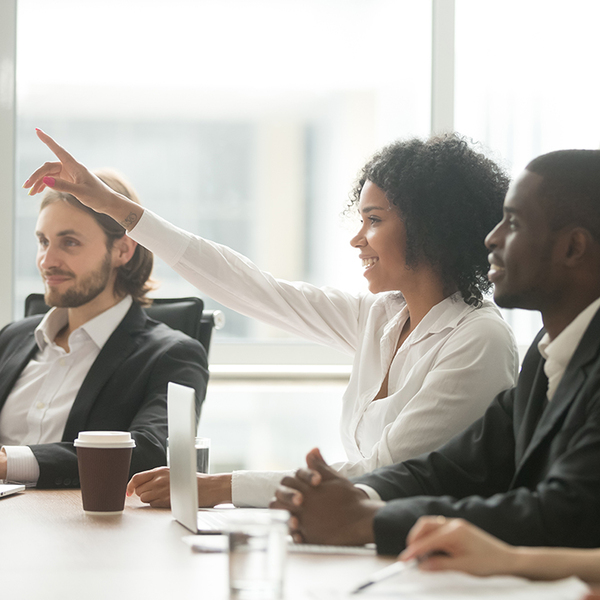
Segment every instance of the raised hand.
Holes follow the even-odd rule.
[[[143,208],[110,188],[71,155],[52,138],[41,130],[36,128],[36,133],[41,141],[45,143],[59,161],[47,162],[39,168],[28,178],[23,187],[29,190],[29,195],[34,195],[49,187],[57,191],[68,193],[76,197],[80,202],[98,212],[108,214],[128,230],[134,227],[143,213]]]

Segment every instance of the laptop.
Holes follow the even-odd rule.
[[[25,485],[15,484],[0,484],[0,497],[3,497],[11,495],[15,493],[25,491]]]
[[[167,390],[169,447],[170,459],[170,490],[172,515],[179,523],[195,534],[222,534],[227,530],[227,526],[242,511],[268,511],[268,509],[255,508],[249,509],[243,508],[199,509],[196,474],[196,456],[194,442],[196,434],[195,427],[195,391],[191,388],[169,381]],[[294,552],[326,554],[362,554],[375,555],[375,544],[359,547],[333,546],[291,543],[291,536],[288,550]],[[205,552],[222,551],[226,550],[226,539],[212,539],[211,543],[187,540],[195,551]]]
[[[191,388],[169,381],[167,390],[169,450],[170,460],[170,490],[172,515],[179,523],[195,534],[222,534],[234,513],[243,509],[228,508],[216,509],[199,509],[196,473],[196,454],[194,444],[196,434],[195,401],[195,391]],[[267,509],[248,509],[253,511]]]

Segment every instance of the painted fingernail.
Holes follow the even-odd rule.
[[[44,185],[45,184],[49,187],[53,188],[55,185],[55,178],[47,176],[43,178]]]
[[[23,185],[22,187],[25,188],[30,184],[30,180],[28,179]]]
[[[38,128],[35,128],[35,131],[37,131],[41,132],[42,130]]]

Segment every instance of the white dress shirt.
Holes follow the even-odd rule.
[[[132,298],[129,296],[72,332],[68,338],[69,353],[54,343],[55,336],[68,324],[68,310],[61,308],[52,308],[45,316],[34,332],[38,351],[25,367],[10,393],[0,414],[0,442],[7,455],[7,481],[23,483],[34,486],[39,476],[39,466],[28,444],[41,444],[61,441],[66,422],[77,394],[89,370],[104,345],[122,320],[132,304]]]
[[[538,350],[545,360],[544,371],[549,380],[547,396],[551,401],[555,392],[577,347],[594,316],[600,307],[600,297],[586,308],[552,341],[547,332],[538,343]]]
[[[248,259],[230,249],[179,229],[147,210],[129,236],[159,256],[176,271],[205,294],[242,314],[256,318],[307,339],[353,354],[354,362],[348,387],[343,397],[341,434],[348,461],[334,466],[344,475],[353,476],[412,457],[441,445],[480,416],[497,393],[514,385],[518,369],[518,352],[512,332],[493,303],[486,301],[479,309],[466,305],[457,294],[445,299],[430,311],[396,352],[399,335],[408,316],[405,300],[398,292],[351,294],[330,287],[319,288],[306,283],[279,280],[260,270]],[[233,474],[232,487],[233,503],[238,506],[266,506],[283,472],[238,471]],[[389,369],[388,397],[373,402]]]

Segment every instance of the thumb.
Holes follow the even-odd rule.
[[[323,481],[339,477],[336,471],[327,464],[323,458],[318,448],[313,448],[307,455],[306,459],[309,469],[316,471],[321,475]]]

